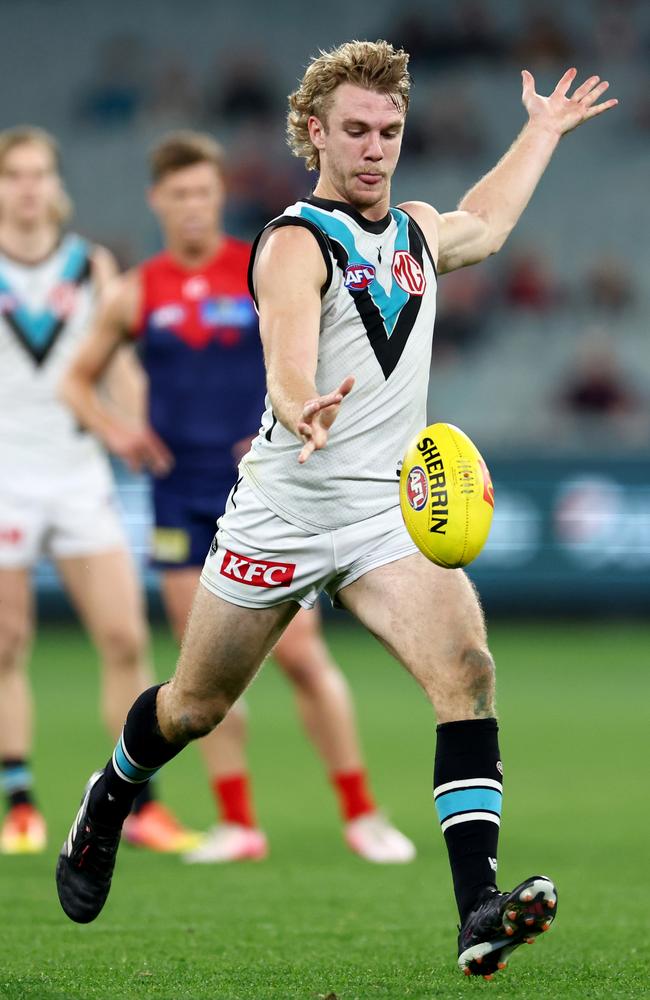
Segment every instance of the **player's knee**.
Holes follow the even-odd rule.
[[[310,690],[322,684],[327,675],[334,669],[330,663],[325,652],[318,644],[311,641],[296,641],[277,648],[275,654],[278,664],[287,677],[298,687]]]
[[[318,658],[304,659],[295,658],[283,663],[282,668],[289,679],[299,689],[309,694],[318,694],[326,688],[341,687],[345,683],[339,670],[325,659]]]
[[[494,661],[489,651],[485,646],[477,645],[469,645],[464,648],[461,655],[461,661],[462,673],[467,690],[473,701],[474,710],[476,715],[490,714],[494,711],[495,667]]]
[[[316,672],[314,665],[300,655],[300,650],[289,656],[285,655],[280,663],[281,668],[285,674],[294,685],[303,688],[309,688],[313,686],[316,681]]]
[[[146,654],[146,647],[147,643],[145,631],[136,625],[118,624],[104,630],[97,636],[97,640],[103,660],[108,667],[131,670],[138,668]]]
[[[174,738],[185,743],[195,740],[207,735],[224,719],[230,707],[225,701],[219,698],[196,698],[186,697],[169,708],[169,721],[174,733]]]
[[[16,620],[1,619],[0,624],[0,672],[6,674],[23,669],[24,654],[29,643],[30,631],[27,623]]]

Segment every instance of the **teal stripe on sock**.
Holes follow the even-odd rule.
[[[122,745],[122,739],[121,737],[115,748],[115,762],[120,771],[131,781],[138,783],[146,781],[159,770],[159,767],[147,768],[134,764],[127,758]]]
[[[471,811],[489,811],[501,815],[502,794],[494,789],[482,788],[474,788],[452,791],[439,796],[435,801],[436,809],[440,823],[450,816],[460,812]]]
[[[6,768],[2,771],[2,788],[5,793],[10,794],[20,790],[27,790],[33,788],[33,776],[30,769],[22,765],[19,766]]]

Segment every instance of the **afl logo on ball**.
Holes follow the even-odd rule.
[[[414,257],[406,251],[399,250],[394,253],[392,268],[392,273],[399,286],[408,293],[420,296],[424,293],[426,286],[426,281],[422,267]]]
[[[424,471],[420,466],[415,466],[410,471],[408,475],[407,488],[407,496],[409,504],[415,511],[419,511],[423,509],[427,502],[428,496],[428,486],[426,476]]]
[[[345,271],[344,280],[345,287],[353,291],[362,290],[368,287],[375,277],[375,270],[374,266],[366,264],[355,264],[348,265]]]

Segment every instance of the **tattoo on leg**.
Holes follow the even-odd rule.
[[[474,702],[473,710],[475,718],[486,718],[494,716],[494,710],[492,707],[492,701],[488,693],[486,691],[479,693]]]
[[[178,717],[176,729],[178,736],[178,742],[187,743],[193,740],[203,737],[212,731],[213,726],[203,718],[198,718],[190,713],[184,713]]]
[[[468,692],[473,701],[473,713],[476,718],[486,718],[494,715],[494,663],[489,653],[478,649],[470,649],[463,654],[463,664],[467,672]]]

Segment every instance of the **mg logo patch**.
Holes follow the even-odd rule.
[[[344,278],[345,287],[353,291],[362,290],[368,287],[375,277],[375,269],[373,265],[359,264],[349,264],[345,271]]]
[[[420,296],[424,293],[426,286],[426,280],[422,267],[408,251],[399,250],[394,253],[392,268],[392,273],[398,285],[405,291],[414,295]]]
[[[0,545],[17,545],[24,539],[24,533],[22,529],[18,527],[0,527]]]
[[[228,578],[247,585],[266,588],[277,587],[288,587],[293,578],[296,566],[292,564],[259,560],[253,561],[242,555],[226,550],[221,565],[220,574]]]
[[[54,288],[49,298],[49,307],[56,316],[63,319],[67,319],[73,312],[77,301],[78,293],[76,286],[70,282],[66,282],[60,284]]]

